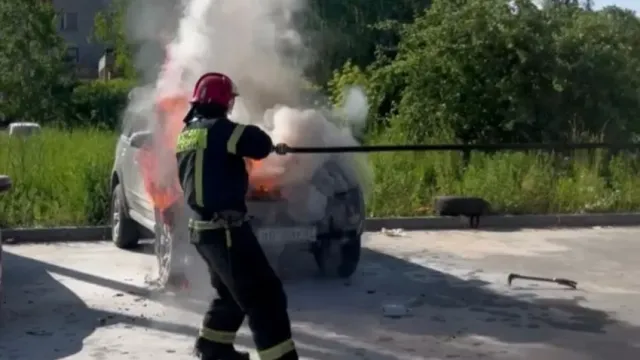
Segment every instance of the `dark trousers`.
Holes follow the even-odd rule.
[[[196,347],[204,354],[211,353],[223,353],[232,349],[236,334],[246,315],[258,351],[262,360],[297,360],[298,356],[291,335],[291,327],[287,309],[287,301],[282,283],[270,265],[253,231],[248,223],[228,229],[204,230],[191,230],[192,242],[206,263],[209,270],[213,287],[217,290],[218,296],[212,301],[204,319]]]

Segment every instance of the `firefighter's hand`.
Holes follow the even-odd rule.
[[[276,154],[281,155],[286,155],[289,151],[289,146],[283,143],[279,143],[274,146],[273,150]]]

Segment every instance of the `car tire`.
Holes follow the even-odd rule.
[[[9,176],[5,175],[0,175],[0,193],[2,193],[8,191],[12,186],[11,178]]]
[[[140,239],[138,224],[128,216],[125,206],[124,198],[120,183],[113,189],[111,203],[111,217],[112,239],[113,243],[119,248],[124,249],[131,249],[137,247]]]
[[[312,246],[312,253],[319,271],[322,276],[337,277],[345,279],[349,278],[353,275],[357,268],[359,263],[361,251],[361,235],[352,235],[347,237],[345,241],[330,238],[320,239]]]
[[[156,257],[158,269],[157,285],[164,290],[174,291],[181,290],[189,285],[187,280],[186,271],[186,267],[188,263],[188,254],[186,244],[182,244],[178,239],[187,235],[186,222],[179,220],[183,215],[180,210],[178,206],[164,211],[155,210],[155,230],[154,253]]]
[[[488,215],[491,211],[491,205],[485,200],[478,197],[452,196],[439,196],[435,198],[434,208],[437,216],[465,216],[469,218],[470,222],[470,227],[475,228],[479,227],[479,220],[481,216]]]
[[[461,216],[484,215],[488,214],[490,211],[490,204],[484,199],[477,197],[455,196],[439,196],[435,198],[434,207],[436,214],[440,216]]]
[[[355,235],[349,238],[345,243],[341,245],[341,260],[339,265],[337,271],[338,276],[342,278],[350,278],[354,273],[357,269],[359,262],[361,254],[361,235]]]

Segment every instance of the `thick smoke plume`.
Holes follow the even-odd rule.
[[[340,109],[313,109],[306,106],[310,96],[317,98],[317,94],[310,93],[302,74],[314,54],[312,48],[306,46],[301,33],[295,28],[294,19],[306,10],[304,0],[164,0],[152,2],[137,0],[129,8],[129,32],[135,42],[141,44],[140,51],[137,57],[138,67],[144,71],[149,83],[138,89],[129,106],[124,127],[133,126],[138,129],[145,127],[154,130],[155,126],[153,105],[160,99],[176,96],[189,96],[195,83],[201,74],[210,71],[227,73],[237,83],[241,96],[232,115],[233,119],[240,122],[257,124],[269,132],[275,142],[284,142],[291,146],[352,145],[356,144],[351,131],[362,131],[368,108],[366,97],[359,88],[349,89],[344,106]],[[251,174],[255,178],[276,176],[281,184],[304,183],[327,159],[328,155],[291,155],[283,157],[272,155]],[[349,172],[351,182],[368,181],[368,176],[352,164],[344,164]],[[345,161],[355,160],[354,156],[344,155]],[[158,63],[164,63],[163,70],[158,69]]]
[[[203,73],[212,71],[225,73],[232,78],[241,92],[231,117],[238,122],[255,124],[266,130],[277,144],[282,142],[291,146],[356,145],[353,134],[363,130],[368,107],[364,93],[358,88],[346,89],[345,104],[339,109],[308,106],[313,101],[323,100],[320,95],[311,91],[303,75],[305,69],[314,57],[313,47],[308,45],[295,23],[306,10],[304,0],[133,0],[128,11],[128,25],[130,38],[138,44],[137,67],[144,72],[145,84],[141,84],[132,95],[124,120],[124,129],[151,130],[156,138],[157,152],[168,156],[175,140],[163,139],[160,131],[157,104],[164,100],[181,99],[182,107],[178,106],[178,116],[171,117],[174,139],[182,125],[180,121],[186,112],[185,101],[191,94],[194,84]],[[260,163],[251,167],[252,183],[264,181],[284,187],[283,195],[290,203],[289,213],[297,221],[310,223],[320,219],[329,194],[359,183],[365,188],[370,179],[367,167],[354,155],[295,155],[279,156],[274,154]],[[175,169],[175,162],[165,160],[160,168],[154,169],[153,177],[159,180],[170,179]],[[319,170],[330,158],[339,164],[345,174],[341,179]]]

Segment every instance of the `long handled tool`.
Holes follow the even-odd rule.
[[[640,149],[640,143],[628,144],[598,143],[518,143],[514,144],[429,144],[407,145],[369,145],[347,146],[319,147],[294,147],[283,144],[278,144],[273,148],[277,154],[282,155],[293,153],[343,153],[366,152],[387,152],[410,151],[494,151],[509,150],[514,151],[537,150],[576,150],[617,148],[618,149]]]
[[[577,282],[575,281],[563,278],[549,278],[541,277],[527,276],[519,274],[512,273],[508,275],[508,285],[511,286],[513,280],[517,279],[521,279],[534,281],[549,282],[555,283],[569,287],[573,289],[577,289]]]

